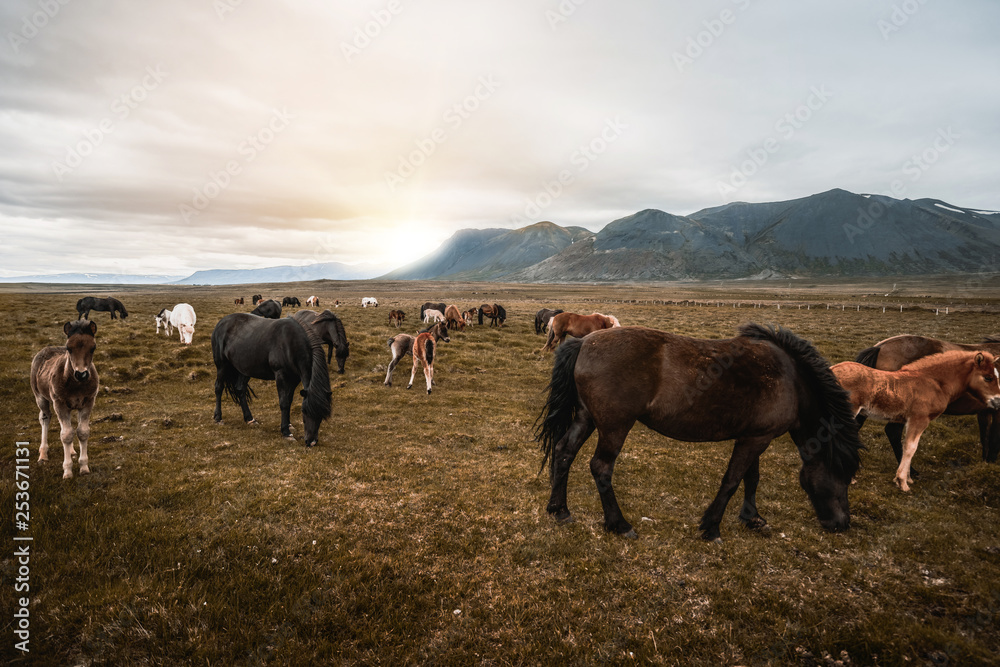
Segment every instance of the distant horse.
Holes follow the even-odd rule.
[[[378,307],[378,300],[374,297],[363,297],[362,300],[362,308],[366,308],[369,306]]]
[[[404,311],[400,310],[391,310],[389,314],[389,324],[398,328],[402,323],[405,319],[405,315]]]
[[[241,407],[245,423],[256,423],[248,406],[255,394],[248,384],[251,378],[276,381],[281,417],[280,429],[283,436],[291,438],[290,409],[297,385],[302,384],[302,410],[306,447],[317,444],[320,423],[331,415],[331,392],[327,363],[324,358],[322,341],[318,335],[292,318],[270,320],[243,313],[235,313],[223,317],[216,326],[211,336],[213,357],[217,369],[214,421],[222,422],[221,402],[224,391]]]
[[[239,297],[234,299],[234,305],[244,305],[244,299],[243,297]]]
[[[619,321],[613,316],[600,314],[596,312],[590,315],[581,315],[570,312],[562,312],[552,317],[549,322],[549,330],[546,345],[542,347],[542,352],[553,350],[562,343],[567,335],[579,338],[599,330],[621,327]]]
[[[643,327],[616,328],[594,332],[585,339],[570,339],[556,351],[548,397],[536,433],[544,455],[542,466],[549,461],[552,492],[546,510],[562,522],[572,519],[566,503],[568,471],[582,445],[596,429],[600,435],[590,466],[602,503],[606,530],[634,538],[635,532],[621,513],[612,484],[613,467],[629,432],[637,421],[667,437],[690,442],[735,440],[733,452],[718,492],[701,519],[700,529],[705,540],[720,540],[719,528],[726,506],[742,480],[745,499],[739,517],[747,527],[759,530],[767,525],[755,506],[759,477],[759,458],[773,439],[789,431],[803,461],[799,481],[811,501],[821,524],[827,531],[847,530],[850,522],[848,487],[859,465],[857,425],[847,395],[818,351],[809,343],[786,330],[749,323],[742,326],[737,337],[723,340],[699,340]]]
[[[312,327],[328,347],[327,364],[331,361],[335,349],[338,366],[338,373],[343,374],[346,361],[349,356],[349,345],[344,327],[340,318],[329,310],[325,310],[319,314],[311,310],[302,310],[295,313],[292,317],[304,325]]]
[[[252,304],[256,306],[263,298],[261,294],[256,294],[252,296]]]
[[[551,309],[543,308],[536,313],[534,325],[536,334],[542,334],[547,332],[548,328],[548,324],[552,317],[564,312],[562,309]]]
[[[129,315],[122,302],[113,297],[102,298],[94,297],[83,297],[77,301],[76,308],[79,319],[83,320],[88,319],[91,311],[109,312],[112,320],[116,319],[116,311],[124,321]]]
[[[504,308],[498,304],[482,304],[478,310],[478,321],[481,326],[484,322],[484,316],[490,318],[490,326],[498,326],[502,327],[506,318],[506,312]]]
[[[425,323],[442,322],[446,320],[443,312],[435,309],[427,309],[423,311],[422,321]]]
[[[467,326],[473,326],[477,313],[477,309],[474,307],[470,309],[463,312],[462,315],[464,319]]]
[[[931,421],[942,415],[951,403],[968,392],[978,401],[995,410],[1000,408],[1000,372],[994,364],[998,361],[990,352],[955,350],[926,356],[895,371],[877,370],[856,362],[844,362],[834,365],[831,370],[849,394],[854,413],[904,424],[902,454],[894,480],[902,491],[908,491],[911,482],[910,464],[917,449],[920,437]]]
[[[285,296],[282,301],[282,306],[290,306],[301,307],[301,301],[296,297],[291,297]]]
[[[443,302],[428,302],[423,303],[420,309],[420,320],[426,322],[425,317],[425,312],[430,309],[438,311],[442,313],[446,310],[447,304]]]
[[[257,315],[265,318],[278,319],[281,317],[282,305],[273,299],[266,300],[260,301],[255,309],[250,313],[253,315]]]
[[[444,322],[437,322],[425,332],[421,332],[416,336],[405,334],[398,334],[387,341],[392,356],[384,382],[385,386],[392,386],[392,377],[394,369],[402,358],[409,353],[413,356],[413,367],[407,389],[411,388],[418,365],[423,363],[425,376],[427,384],[427,393],[430,394],[433,383],[433,363],[437,340],[449,342],[448,329]]]
[[[905,365],[928,355],[953,350],[972,351],[983,350],[1000,357],[1000,337],[988,336],[979,344],[959,344],[933,338],[913,335],[898,335],[882,341],[858,353],[855,361],[873,368],[890,371],[897,370]],[[967,393],[950,404],[944,414],[959,415],[976,414],[978,420],[983,461],[996,462],[1000,453],[1000,414]],[[885,432],[892,446],[897,462],[901,460],[903,427],[901,423],[890,422],[885,425]],[[865,418],[859,415],[859,420],[862,424]]]
[[[171,317],[171,310],[164,308],[154,317],[156,324],[156,332],[158,335],[163,327],[165,334],[169,336],[172,335],[172,331],[170,319]]]
[[[71,412],[78,410],[78,423],[75,433],[80,442],[79,474],[89,474],[88,442],[90,431],[90,417],[99,388],[99,377],[93,362],[97,324],[89,321],[79,320],[65,323],[63,330],[67,337],[66,345],[45,347],[36,354],[32,361],[30,371],[30,385],[39,409],[39,422],[41,426],[41,438],[38,461],[48,461],[48,432],[53,407],[60,424],[60,437],[64,450],[63,479],[73,478],[74,434]]]
[[[457,306],[453,305],[448,305],[444,313],[445,320],[449,329],[464,330],[465,325],[465,321]]]
[[[185,344],[191,344],[195,328],[196,320],[196,315],[193,307],[186,303],[182,303],[176,305],[170,312],[170,324],[178,330],[181,341]]]
[[[314,296],[310,296],[306,301],[306,305],[309,306],[318,307],[320,304],[318,297]]]

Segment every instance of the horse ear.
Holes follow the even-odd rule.
[[[71,322],[66,322],[64,325],[63,330],[65,335],[68,336],[71,328]]]
[[[978,352],[975,361],[976,366],[982,366],[984,362],[984,356],[982,352]]]
[[[97,330],[97,327],[96,322],[91,321],[89,329],[90,329],[91,335],[95,335]]]

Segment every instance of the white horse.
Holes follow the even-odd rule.
[[[156,333],[159,334],[162,327],[166,335],[170,336],[172,333],[170,318],[171,318],[171,310],[164,308],[154,317],[156,324]]]
[[[319,306],[319,301],[318,297],[314,296],[310,296],[306,301],[306,305],[309,306]]]
[[[362,300],[362,307],[366,308],[369,306],[378,307],[378,302],[376,298],[372,297],[363,297]]]
[[[424,317],[423,322],[426,323],[441,322],[445,321],[445,315],[440,311],[432,309],[426,309],[424,312]]]
[[[193,307],[186,303],[182,303],[176,305],[171,312],[170,317],[170,324],[177,328],[181,341],[185,344],[191,344],[194,332],[194,326],[196,322],[196,315]]]

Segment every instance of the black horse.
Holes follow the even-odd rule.
[[[258,294],[254,294],[252,297],[252,304],[256,306],[259,302],[263,300],[263,299],[262,295]]]
[[[545,461],[549,461],[552,490],[547,511],[563,522],[571,519],[566,500],[568,472],[579,449],[596,428],[600,436],[590,467],[603,504],[605,529],[634,538],[636,532],[622,514],[611,483],[615,461],[636,420],[666,436],[690,443],[735,439],[734,449],[718,493],[704,514],[700,526],[704,540],[720,540],[719,528],[726,506],[742,480],[745,498],[739,517],[749,528],[759,530],[767,526],[756,507],[756,491],[759,479],[759,458],[773,439],[789,431],[803,461],[799,482],[811,500],[822,527],[833,532],[849,528],[848,487],[859,465],[860,441],[849,398],[816,348],[790,332],[750,323],[741,327],[738,337],[724,340],[700,340],[642,327],[611,328],[597,331],[581,339],[571,338],[557,349],[548,398],[537,431]]]
[[[255,309],[252,310],[250,314],[272,319],[278,319],[281,317],[282,307],[276,300],[271,299],[263,301],[260,301]]]
[[[122,302],[117,299],[112,297],[103,298],[87,296],[79,299],[76,305],[76,309],[81,320],[89,318],[91,310],[103,312],[110,312],[112,320],[116,319],[116,312],[120,313],[121,319],[125,320],[128,316],[128,312]]]
[[[551,309],[543,308],[536,313],[535,320],[535,330],[536,334],[542,334],[547,333],[549,320],[556,315],[565,311],[558,309]]]
[[[317,334],[291,318],[268,320],[244,313],[235,313],[223,317],[216,326],[211,336],[213,357],[217,369],[214,421],[222,422],[221,401],[224,390],[241,408],[245,422],[255,423],[248,406],[255,394],[248,384],[251,378],[276,381],[281,417],[281,434],[291,438],[290,409],[296,387],[302,383],[302,411],[306,446],[316,445],[320,423],[331,415],[331,392],[327,362],[324,358],[322,342]]]
[[[429,309],[432,310],[437,310],[443,314],[447,308],[447,304],[443,302],[436,303],[434,302],[425,302],[420,309],[420,321],[422,322],[424,318],[425,311]]]
[[[301,307],[301,301],[296,297],[289,297],[284,297],[281,306],[290,306]]]
[[[331,361],[334,351],[336,352],[339,373],[344,374],[345,363],[349,355],[349,345],[344,327],[340,318],[329,310],[325,310],[319,314],[312,310],[307,309],[296,312],[292,317],[305,326],[311,326],[328,346],[327,364]]]

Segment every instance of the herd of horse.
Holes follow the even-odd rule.
[[[587,315],[544,307],[535,314],[535,335],[548,334],[542,352],[555,352],[547,396],[534,430],[552,486],[546,510],[561,522],[572,520],[567,504],[567,478],[578,451],[596,430],[599,439],[589,465],[602,503],[606,530],[630,537],[637,535],[619,507],[612,482],[615,462],[635,422],[683,443],[734,440],[733,450],[717,494],[704,512],[699,526],[703,539],[718,540],[725,508],[742,482],[744,499],[738,518],[751,530],[768,529],[756,503],[760,456],[774,439],[788,432],[801,457],[800,481],[824,530],[841,531],[850,527],[848,489],[859,469],[862,444],[857,433],[868,417],[882,420],[898,464],[894,482],[906,492],[915,474],[911,465],[922,431],[941,414],[977,415],[983,461],[995,462],[1000,451],[1000,337],[969,345],[910,335],[893,336],[861,351],[854,360],[831,366],[811,343],[785,329],[747,323],[729,340],[704,340],[640,326],[622,326],[616,317],[597,312]],[[296,388],[301,386],[304,443],[317,444],[320,426],[333,410],[329,366],[335,354],[340,374],[350,353],[343,321],[331,311],[302,310],[281,319],[282,303],[254,295],[254,311],[225,315],[212,330],[211,349],[216,368],[214,421],[221,422],[223,393],[240,406],[245,423],[253,423],[251,378],[276,381],[283,436],[293,438],[290,415]],[[60,423],[64,478],[73,477],[74,439],[79,440],[79,473],[89,473],[89,419],[98,391],[98,374],[93,362],[97,325],[88,319],[91,310],[129,317],[124,305],[115,298],[83,297],[76,304],[78,319],[64,324],[65,346],[44,347],[32,360],[30,378],[42,430],[39,461],[48,460],[48,428],[54,411]],[[427,302],[420,307],[420,320],[429,326],[413,335],[400,333],[388,338],[390,361],[383,385],[392,387],[393,372],[405,355],[413,358],[409,389],[422,365],[428,395],[432,392],[437,343],[451,341],[450,332],[489,319],[492,326],[503,327],[508,314],[501,304],[487,304],[462,310],[454,304]],[[177,328],[182,342],[191,344],[196,319],[193,307],[183,302],[154,316],[157,333]],[[406,320],[403,310],[391,310],[388,323],[398,328]],[[71,412],[78,411],[77,428],[72,425]],[[294,297],[284,305],[300,305]]]

